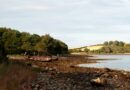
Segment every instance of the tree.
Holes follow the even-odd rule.
[[[51,55],[53,50],[53,41],[54,39],[49,35],[47,34],[41,37],[42,39],[41,38],[41,43],[43,43],[45,53],[48,55]]]
[[[63,42],[58,40],[61,50],[61,53],[58,54],[68,54],[68,46]]]
[[[21,34],[21,38],[20,36],[21,40],[21,49],[24,53],[26,56],[26,54],[30,54],[30,53],[32,50],[31,40],[30,42],[31,38],[31,35],[29,33],[23,32]]]
[[[119,44],[119,46],[123,47],[125,44],[124,42],[120,41]]]
[[[24,54],[22,53],[33,55],[35,54],[36,55],[35,53],[40,53],[49,55],[53,55],[67,53],[68,51],[68,46],[63,42],[59,40],[55,39],[49,35],[47,34],[43,36],[40,36],[36,34],[32,34],[31,36],[31,34],[26,32],[22,32],[22,33],[16,30],[5,28],[0,28],[0,33],[1,39],[3,43],[4,48],[7,52],[9,54]]]
[[[109,41],[109,45],[113,45],[113,41]]]
[[[119,40],[118,42],[117,40],[113,42],[113,46],[119,46]]]
[[[12,54],[16,52],[14,51],[17,51],[20,47],[18,46],[22,45],[20,43],[20,36],[19,38],[20,33],[18,31],[12,30],[7,31],[9,32],[4,32],[2,36],[2,40],[4,43],[4,47],[9,54]]]
[[[35,46],[35,49],[38,53],[38,55],[43,55],[44,53],[44,46],[42,42],[38,42]]]
[[[36,34],[34,34],[30,36],[30,41],[28,42],[30,42],[32,47],[32,51],[35,51],[35,47],[36,45],[40,40],[40,36]]]
[[[104,43],[105,46],[109,45],[109,43],[110,42],[106,41]]]
[[[88,54],[90,50],[87,48],[86,47],[84,51]]]
[[[47,55],[52,55],[63,54],[67,54],[68,52],[68,46],[66,44],[59,40],[55,39],[54,39],[49,35],[45,35],[41,37],[40,41],[36,44],[35,48],[36,52],[37,50],[40,54],[43,53]]]
[[[100,52],[107,53],[111,53],[112,51],[110,47],[102,47],[100,50]]]

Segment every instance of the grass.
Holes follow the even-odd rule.
[[[29,88],[27,90],[31,89],[30,88],[29,85],[31,81],[32,81],[35,76],[36,72],[34,71],[30,68],[22,64],[18,63],[12,63],[8,65],[0,64],[0,90],[21,90],[21,89],[22,87],[23,89],[22,90],[25,90],[24,88],[27,87],[25,88]]]

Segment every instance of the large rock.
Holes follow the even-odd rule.
[[[95,78],[97,79],[93,79],[90,81],[92,85],[97,86],[103,86],[107,84],[107,80],[104,78]]]

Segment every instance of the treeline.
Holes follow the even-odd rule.
[[[126,53],[130,53],[130,44],[128,44],[122,41],[106,41],[103,43],[103,47],[101,49],[97,50],[91,51],[91,53],[95,53],[102,54],[103,53],[104,54],[108,53],[111,54],[109,53],[113,54]]]
[[[102,44],[97,44],[103,47],[97,50],[90,50],[86,47],[87,48],[84,48],[70,49],[70,52],[73,53],[86,52],[88,54],[117,54],[126,53],[130,53],[130,44],[126,43],[122,41],[116,41],[118,40],[114,41],[106,41]]]
[[[3,46],[8,55],[9,54],[17,54],[34,55],[52,55],[63,54],[67,54],[68,52],[68,46],[63,42],[59,40],[55,39],[49,35],[48,34],[41,36],[40,36],[36,34],[32,34],[25,32],[20,32],[16,30],[13,30],[9,28],[0,28],[0,34],[1,44],[3,45],[0,45],[1,46]]]

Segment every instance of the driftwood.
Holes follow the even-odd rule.
[[[58,60],[58,57],[53,56],[55,57],[43,56],[33,56],[28,59],[30,60],[39,61],[44,62],[48,62],[56,60]]]

